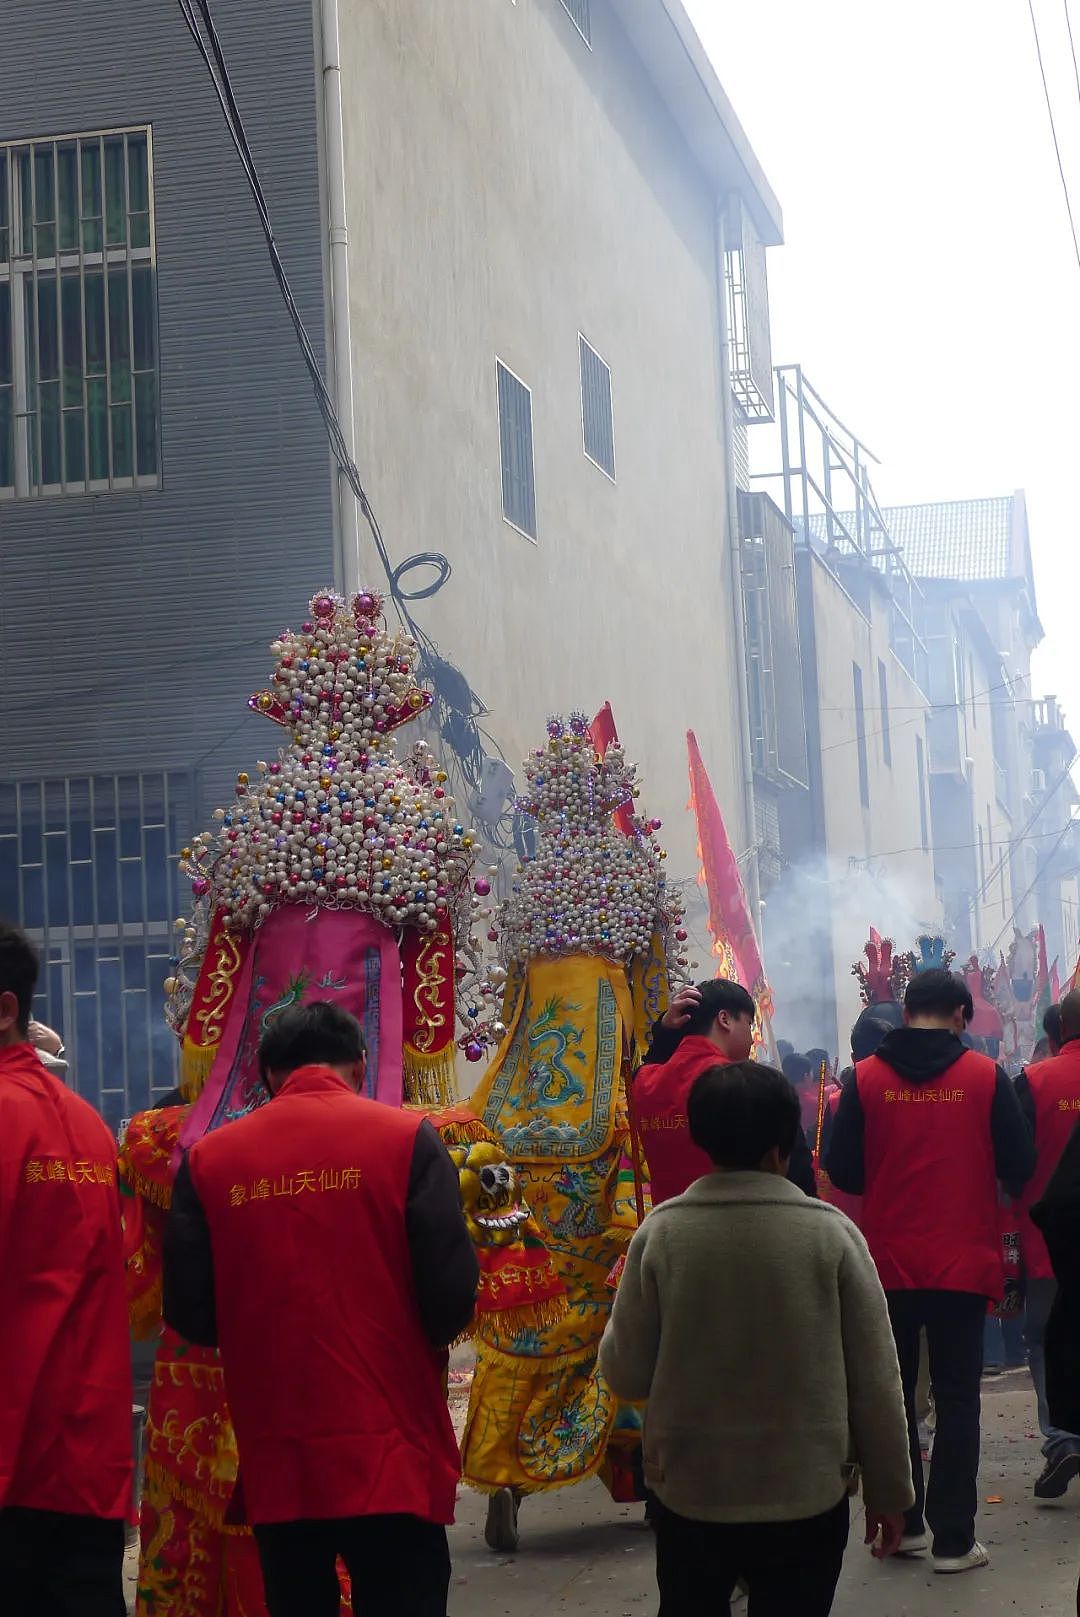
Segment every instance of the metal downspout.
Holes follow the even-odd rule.
[[[751,922],[764,960],[753,769],[750,745],[750,713],[738,511],[734,456],[735,407],[731,384],[727,290],[725,263],[725,208],[717,208],[717,288],[719,315],[722,425],[726,506],[727,552],[735,640],[736,696],[739,737],[739,767],[748,842],[752,850],[745,872]]]
[[[328,202],[334,400],[348,454],[355,462],[350,296],[338,0],[320,0],[323,62],[323,104]],[[359,515],[356,497],[343,472],[335,463],[340,585],[348,595],[360,586]]]

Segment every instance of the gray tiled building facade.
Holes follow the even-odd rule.
[[[124,0],[56,0],[47,8],[9,7],[0,62],[0,671],[5,713],[0,789],[0,912],[30,929],[46,960],[39,1014],[64,1032],[75,1084],[114,1124],[173,1083],[173,1049],[160,1012],[175,915],[182,906],[175,851],[228,795],[236,768],[276,743],[243,700],[265,680],[268,635],[300,616],[309,589],[333,576],[332,483],[325,432],[273,273],[250,194],[203,63],[176,7]],[[316,71],[311,8],[284,0],[230,0],[217,19],[297,300],[320,355],[326,330]]]

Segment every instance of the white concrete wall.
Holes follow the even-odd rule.
[[[488,726],[516,772],[551,710],[596,709],[609,698],[629,754],[644,769],[646,807],[664,820],[672,875],[692,879],[697,865],[688,802],[685,729],[696,730],[737,852],[752,842],[742,807],[731,600],[728,584],[713,199],[606,0],[594,3],[591,51],[557,0],[443,0],[368,0],[341,9],[358,459],[395,559],[422,549],[444,550],[455,569],[450,584],[416,614],[493,710]],[[539,542],[532,544],[502,520],[496,355],[532,388]],[[578,349],[580,330],[612,368],[617,470],[614,484],[583,454]],[[362,574],[379,581],[367,549]]]

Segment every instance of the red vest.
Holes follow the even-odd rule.
[[[15,1506],[109,1519],[125,1518],[129,1511],[132,1467],[130,1346],[114,1139],[97,1112],[47,1072],[29,1043],[0,1048],[0,1509]]]
[[[1027,1069],[1027,1077],[1034,1103],[1035,1123],[1036,1168],[1032,1178],[1025,1187],[1019,1206],[1019,1222],[1023,1263],[1029,1278],[1052,1279],[1053,1272],[1044,1238],[1031,1221],[1030,1209],[1042,1196],[1080,1117],[1080,1039],[1065,1045],[1059,1054]]]
[[[407,1192],[419,1116],[359,1097],[326,1068],[306,1067],[293,1073],[272,1103],[196,1142],[189,1155],[191,1175],[209,1224],[213,1254],[219,1345],[237,1441],[247,1513],[253,1524],[377,1514],[407,1514],[435,1523],[452,1522],[460,1462],[443,1386],[444,1360],[423,1334],[415,1298],[406,1228]]]
[[[856,1065],[856,1080],[865,1121],[865,1187],[861,1225],[885,1290],[929,1289],[968,1292],[1000,1300],[1004,1276],[997,1180],[991,1129],[991,1112],[996,1083],[996,1065],[988,1057],[968,1051],[931,1083],[907,1084],[878,1054]]]
[[[646,1065],[639,1068],[632,1085],[632,1103],[639,1140],[648,1165],[653,1206],[682,1194],[696,1179],[715,1171],[715,1165],[704,1151],[694,1144],[689,1134],[687,1107],[689,1092],[697,1078],[711,1067],[731,1063],[705,1036],[686,1035],[668,1063]]]
[[[862,1197],[844,1192],[831,1184],[819,1166],[819,1193],[821,1198],[835,1206],[861,1228],[862,1216]],[[828,1108],[834,1122],[842,1095],[842,1088],[835,1087],[827,1099]]]

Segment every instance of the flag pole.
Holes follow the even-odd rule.
[[[814,1152],[814,1164],[816,1169],[820,1166],[820,1162],[824,1127],[827,1063],[823,1060],[820,1065],[816,1132]]]

